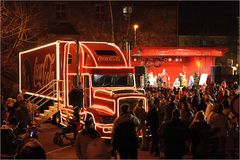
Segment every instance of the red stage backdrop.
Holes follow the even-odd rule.
[[[187,80],[189,80],[189,76],[193,75],[195,72],[199,74],[204,73],[211,74],[211,67],[215,65],[215,61],[216,57],[220,57],[224,55],[228,50],[227,48],[219,48],[197,47],[144,47],[140,47],[134,49],[130,51],[131,57],[131,66],[145,66],[147,73],[153,72],[154,76],[156,76],[163,71],[164,67],[170,78],[170,83],[171,87],[175,80],[179,75],[179,73],[186,73]]]

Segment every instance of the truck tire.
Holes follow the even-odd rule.
[[[58,126],[59,128],[60,126],[61,119],[60,112],[57,112],[57,113],[53,115],[52,119],[52,123]]]

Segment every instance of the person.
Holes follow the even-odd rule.
[[[156,83],[156,79],[153,74],[153,73],[152,71],[149,75],[149,78],[150,86],[154,86]]]
[[[172,95],[169,97],[169,101],[170,103],[166,105],[165,104],[164,111],[164,120],[165,122],[171,120],[172,116],[172,111],[176,108],[177,108],[175,101],[175,97],[176,96]]]
[[[42,145],[38,140],[38,134],[36,129],[32,128],[31,130],[30,128],[28,135],[30,139],[26,144],[25,142],[25,144],[20,151],[19,156],[18,155],[17,159],[46,159],[46,154],[44,149]]]
[[[140,120],[140,125],[137,130],[138,135],[140,135],[141,130],[142,132],[142,146],[143,148],[146,147],[146,125],[145,125],[147,114],[144,108],[142,107],[144,107],[143,104],[143,100],[141,99],[134,108],[133,111],[134,115]]]
[[[191,89],[194,84],[194,79],[192,75],[189,77],[188,85]]]
[[[96,137],[98,138],[93,139],[88,143],[86,153],[86,159],[111,159],[112,157],[111,152],[112,148],[110,144],[106,142],[108,141],[107,140],[100,137]]]
[[[137,128],[140,124],[140,122],[138,118],[132,114],[131,115],[129,107],[130,108],[129,104],[125,103],[121,105],[121,113],[120,115],[114,122],[112,134],[112,142],[113,150],[117,151],[119,153],[120,159],[137,159],[138,149],[138,139],[136,131],[136,126]]]
[[[159,88],[163,87],[162,86],[162,83],[161,74],[159,73],[157,77],[157,83]]]
[[[74,107],[73,117],[73,121],[72,126],[73,124],[74,137],[74,141],[76,138],[77,134],[80,123],[80,118],[79,114],[80,108],[77,106]]]
[[[182,82],[182,86],[185,87],[187,87],[187,81],[186,76],[187,75],[183,74]]]
[[[75,148],[76,154],[79,159],[86,159],[87,157],[87,147],[91,140],[98,138],[100,138],[100,133],[93,128],[93,119],[91,118],[85,121],[85,128],[77,134],[75,142]]]
[[[194,115],[195,114],[191,111],[193,110],[190,110],[190,104],[186,102],[185,101],[182,105],[181,112],[181,118],[183,122],[186,126],[189,126],[193,119]]]
[[[1,156],[6,155],[6,156],[15,157],[17,154],[19,149],[22,145],[23,144],[23,140],[19,138],[15,131],[16,131],[17,123],[16,119],[13,116],[9,121],[9,123],[7,124],[3,124],[1,127],[1,145],[5,147],[2,147],[1,150]]]
[[[162,86],[166,87],[167,86],[168,76],[168,75],[165,68],[164,68],[161,74],[162,84]]]
[[[73,88],[69,93],[69,104],[73,106],[73,107],[78,106],[81,108],[83,107],[83,93],[82,89],[78,86],[74,86]]]
[[[201,106],[201,98],[200,93],[198,89],[194,89],[193,92],[192,102],[192,106],[195,111],[200,111],[202,109]]]
[[[211,114],[210,113],[214,111],[214,105],[212,104],[210,98],[211,100],[211,96],[209,95],[205,95],[204,99],[205,105],[206,103],[205,117],[207,121],[209,121]]]
[[[216,146],[217,150],[215,159],[216,158],[225,158],[226,154],[225,156],[226,147],[225,149],[226,144],[225,139],[226,141],[227,134],[230,128],[229,122],[227,118],[223,113],[223,105],[221,104],[217,104],[216,107],[215,113],[213,113],[209,121],[210,126],[216,130],[216,138],[218,142],[218,145]]]
[[[180,83],[179,78],[176,78],[173,84],[173,87],[177,87],[176,88],[180,87]]]
[[[18,122],[20,122],[19,127],[22,128],[27,128],[28,125],[31,126],[31,115],[30,115],[28,110],[27,107],[27,103],[25,102],[21,103],[20,103],[18,108],[16,110],[14,114]]]
[[[204,159],[208,158],[209,154],[210,153],[208,153],[210,149],[209,146],[209,138],[211,137],[210,130],[211,132],[211,127],[205,120],[205,116],[203,111],[198,111],[195,115],[195,116],[192,122],[189,127],[190,127],[191,137],[191,141],[192,143],[191,148],[192,154],[194,159]]]
[[[169,121],[165,122],[163,128],[162,126],[163,134],[162,134],[164,141],[164,145],[165,151],[164,149],[166,159],[182,159],[184,154],[188,151],[188,147],[187,143],[189,140],[189,132],[188,127],[186,127],[184,123],[181,121],[180,116],[180,112],[177,108],[172,111],[172,119]]]
[[[180,72],[178,78],[180,83],[180,87],[184,86],[183,85],[183,74],[181,73]]]
[[[160,105],[160,102],[158,98],[155,98],[154,103],[154,105],[150,110],[147,115],[147,122],[150,127],[150,131],[152,136],[152,144],[150,153],[153,153],[155,157],[160,156],[160,151],[158,145],[159,140],[158,136],[159,120],[160,116],[159,118],[159,113],[158,113]]]

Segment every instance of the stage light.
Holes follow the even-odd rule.
[[[199,68],[201,65],[200,61],[196,61],[196,64]]]
[[[168,61],[172,61],[171,57],[170,59],[169,57]]]
[[[182,61],[182,58],[180,58],[179,61]]]
[[[177,57],[175,60],[176,62],[180,60],[178,59]]]
[[[136,58],[133,59],[136,63],[137,59]]]

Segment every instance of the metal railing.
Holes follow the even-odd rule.
[[[36,110],[40,108],[49,101],[52,100],[55,102],[58,102],[58,110],[59,108],[60,101],[61,103],[65,103],[65,101],[60,97],[65,97],[63,96],[64,92],[64,85],[63,80],[58,80],[54,79],[36,92],[31,95],[27,100],[29,102],[33,105],[35,105],[32,107],[33,115],[33,121],[34,119],[34,114]]]

